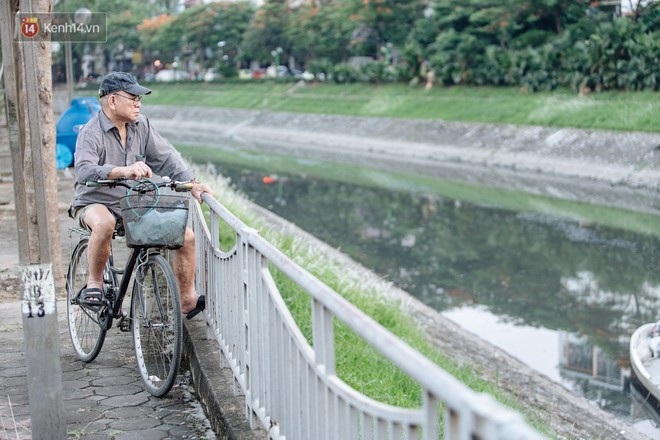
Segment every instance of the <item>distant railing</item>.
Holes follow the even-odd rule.
[[[210,228],[196,203],[192,220],[197,238],[197,290],[207,293],[207,323],[214,333],[220,348],[232,368],[234,377],[245,396],[247,417],[252,427],[257,423],[268,431],[270,440],[425,439],[497,440],[540,439],[545,438],[527,425],[521,415],[501,405],[488,395],[476,393],[395,336],[319,280],[299,266],[236,217],[212,197],[204,194],[204,200],[210,207]],[[335,357],[333,319],[338,319],[419,384],[422,389],[422,409],[407,409],[380,403],[356,391],[335,375]],[[269,271],[270,263],[308,293],[312,304],[313,347],[309,344],[297,326],[283,300]],[[220,250],[219,224],[227,223],[236,232],[236,245],[228,252]],[[440,437],[440,404],[444,405],[443,432]]]

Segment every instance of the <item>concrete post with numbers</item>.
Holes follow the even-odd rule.
[[[32,435],[33,439],[66,439],[66,425],[64,417],[62,394],[62,379],[57,321],[56,294],[51,264],[25,266],[21,267],[21,302],[25,352]]]

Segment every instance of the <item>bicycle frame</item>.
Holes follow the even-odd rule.
[[[139,260],[145,258],[151,253],[160,253],[159,249],[153,248],[135,248],[130,251],[125,264],[119,267],[115,265],[114,259],[114,253],[112,250],[108,261],[108,267],[112,275],[112,290],[106,292],[106,298],[111,301],[111,312],[112,319],[125,318],[122,310],[123,302],[129,289],[132,276]],[[71,232],[80,234],[88,238],[90,234],[88,231],[77,228],[71,228]],[[106,329],[110,329],[112,325],[112,320],[105,324]],[[115,240],[115,236],[113,236],[113,241]]]
[[[114,265],[114,260],[112,250],[110,256],[109,265],[114,277],[113,282],[113,290],[119,290],[116,292],[112,291],[112,318],[118,319],[123,317],[122,309],[123,301],[128,290],[132,275],[137,263],[140,259],[142,255],[148,256],[149,252],[161,252],[156,248],[133,248],[129,255],[128,259],[123,268],[119,268]],[[177,192],[183,192],[190,191],[192,184],[184,182],[172,182],[168,181],[163,183],[153,184],[158,187],[167,186]],[[101,180],[94,182],[88,182],[86,186],[108,186],[113,187],[118,185],[128,188],[132,188],[125,181],[119,180]],[[121,280],[117,287],[117,275],[121,275]],[[107,328],[111,327],[112,321],[107,324]],[[116,236],[116,230],[113,236],[113,241]]]
[[[114,319],[122,318],[123,316],[122,308],[123,302],[129,287],[133,272],[142,254],[148,255],[148,249],[144,248],[136,248],[131,251],[126,264],[122,267],[116,267],[114,264],[114,259],[112,251],[109,262],[110,269],[114,276],[121,275],[121,279],[118,285],[113,286],[113,290],[112,294],[113,302],[112,315]]]

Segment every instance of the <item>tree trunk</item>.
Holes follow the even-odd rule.
[[[41,129],[41,148],[44,176],[34,176],[30,149],[31,135],[29,128],[27,111],[25,105],[18,106],[21,157],[25,198],[27,202],[27,212],[28,260],[30,264],[42,261],[40,253],[46,252],[50,254],[46,259],[52,263],[56,291],[63,291],[65,284],[60,243],[58,208],[57,175],[55,154],[56,142],[56,132],[52,109],[52,96],[51,51],[49,42],[34,42],[36,52],[39,105],[39,118]],[[38,209],[46,209],[47,213],[50,249],[41,249],[39,241]],[[27,92],[25,88],[25,66],[21,63],[23,56],[16,59],[18,103],[27,103]],[[35,183],[37,178],[43,178],[46,190],[47,207],[37,206]],[[52,13],[52,0],[31,0],[32,11],[38,13]],[[13,12],[18,11],[18,1],[12,1]],[[21,44],[16,44],[21,52]]]
[[[61,292],[65,287],[60,240],[60,228],[58,202],[58,180],[56,164],[56,131],[52,108],[53,101],[51,64],[52,64],[50,43],[39,43],[37,50],[37,69],[39,88],[39,96],[40,118],[42,130],[43,159],[45,174],[44,178],[47,191],[48,227],[50,234],[51,247],[50,251],[56,290]],[[52,13],[52,0],[32,0],[32,5],[35,11]]]

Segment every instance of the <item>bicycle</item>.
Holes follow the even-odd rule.
[[[88,300],[81,296],[86,286],[88,273],[87,255],[90,232],[86,229],[75,227],[70,228],[70,233],[80,233],[80,238],[72,253],[66,280],[67,294],[67,316],[70,336],[78,359],[86,363],[93,361],[101,351],[108,330],[112,327],[113,319],[118,319],[118,326],[122,332],[132,331],[135,355],[139,371],[148,392],[159,398],[168,393],[174,384],[180,366],[182,346],[182,320],[178,286],[172,267],[160,252],[162,248],[174,249],[182,245],[187,221],[188,197],[160,195],[160,188],[167,187],[177,192],[191,191],[192,183],[164,181],[158,184],[144,179],[131,186],[123,180],[103,180],[87,182],[86,186],[127,187],[127,196],[121,199],[123,222],[118,220],[112,238],[126,234],[126,244],[132,248],[124,267],[116,267],[112,249],[103,274],[103,296],[96,300]],[[147,213],[172,212],[178,209],[185,209],[185,217],[180,233],[180,243],[140,241],[140,237],[132,237],[130,226],[147,217]],[[130,312],[128,317],[123,313],[122,304],[133,277]],[[167,206],[162,200],[168,197],[176,198],[175,205]],[[159,230],[151,224],[149,230]]]

